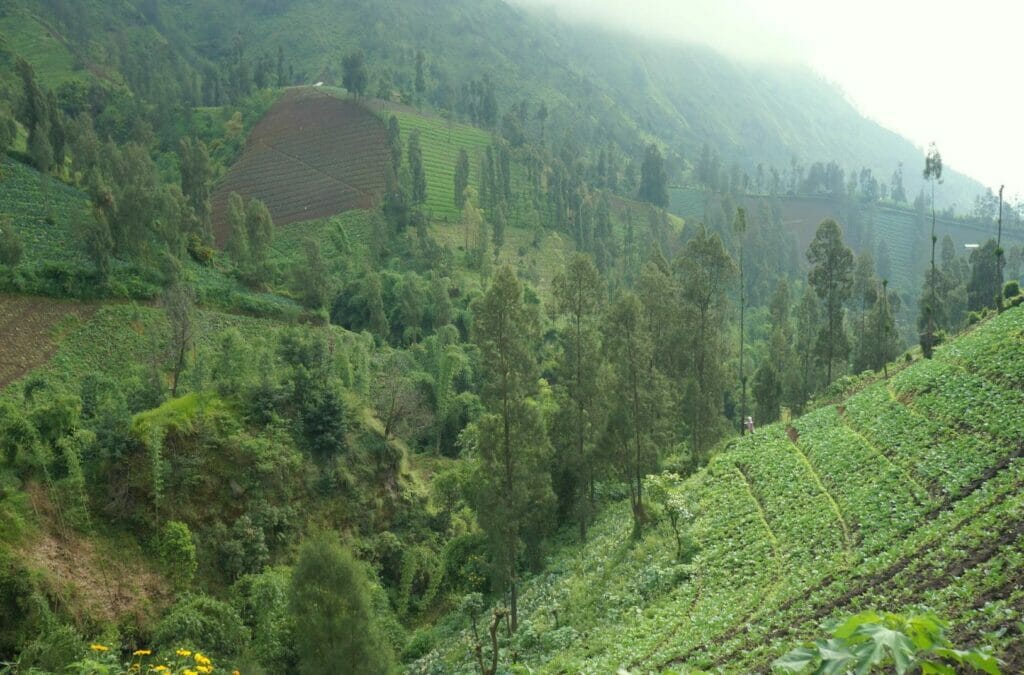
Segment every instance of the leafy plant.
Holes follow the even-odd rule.
[[[859,675],[872,672],[893,670],[900,674],[919,671],[924,675],[951,675],[957,671],[955,667],[968,667],[993,675],[1001,674],[998,661],[987,648],[964,650],[955,649],[945,636],[946,624],[932,614],[908,616],[897,614],[867,611],[837,622],[823,625],[831,633],[833,638],[806,644],[791,651],[773,663],[774,668],[785,672],[825,674],[855,672]]]

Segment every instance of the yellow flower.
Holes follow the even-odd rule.
[[[192,652],[188,650],[184,649],[180,649],[176,651],[177,656],[184,657],[188,657],[192,655]]]
[[[90,650],[97,652],[103,652],[110,651],[108,647],[104,645],[96,643],[90,645]]]
[[[213,669],[211,665],[201,665],[197,667],[197,671],[201,673],[206,674],[212,673]]]
[[[202,654],[197,652],[194,656],[195,662],[200,665],[211,665],[211,660]]]
[[[183,671],[183,675],[199,675],[198,671],[192,670],[187,670],[187,669]]]
[[[137,650],[132,654],[135,656],[147,656],[152,654],[152,650],[143,649],[139,649],[141,650]]]
[[[241,675],[240,671],[236,670],[234,670],[231,675]]]

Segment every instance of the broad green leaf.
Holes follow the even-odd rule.
[[[919,663],[922,675],[956,675],[956,670],[952,667],[943,663],[934,662],[925,660]]]
[[[1001,670],[999,666],[999,661],[991,654],[972,649],[964,658],[967,663],[976,669],[992,675],[1001,675]]]
[[[797,673],[803,672],[806,668],[818,658],[818,650],[810,646],[804,646],[794,649],[773,662],[772,667],[786,672]]]
[[[887,654],[891,656],[897,673],[901,675],[907,671],[913,661],[916,649],[910,639],[901,632],[875,624],[862,625],[858,632],[867,635],[872,639],[868,645],[870,649],[858,650],[858,673],[867,673],[873,665],[878,665],[884,662]]]
[[[862,626],[868,624],[878,624],[883,621],[883,617],[876,612],[872,611],[866,611],[852,616],[837,624],[833,624],[832,633],[836,638],[845,639],[850,638]]]

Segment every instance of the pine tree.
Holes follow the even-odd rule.
[[[662,208],[667,208],[669,204],[669,198],[667,184],[667,176],[664,165],[664,160],[658,147],[652,143],[647,147],[641,169],[641,177],[639,195],[639,199],[650,203]]]
[[[826,367],[826,383],[832,383],[832,370],[834,362],[845,360],[849,352],[849,342],[844,325],[844,303],[852,291],[853,253],[844,243],[840,227],[834,220],[826,219],[819,226],[807,252],[808,261],[813,266],[808,276],[809,283],[824,304],[825,310],[825,323],[819,334],[814,351]]]
[[[460,148],[454,174],[454,199],[457,209],[461,211],[466,203],[466,190],[469,185],[470,175],[470,167],[468,155],[465,148]]]
[[[210,194],[213,177],[213,169],[207,147],[201,140],[184,137],[179,144],[179,153],[181,172],[181,190],[188,200],[198,225],[198,233],[206,243],[212,242]]]
[[[238,193],[233,192],[229,194],[228,213],[228,218],[230,226],[230,232],[226,247],[227,253],[238,268],[247,269],[250,263],[248,231],[246,227],[246,219],[244,201]]]
[[[274,234],[274,225],[270,212],[262,201],[252,198],[245,207],[246,218],[245,222],[248,240],[249,257],[252,271],[257,279],[266,282],[269,278],[268,257]]]
[[[562,272],[553,280],[553,292],[556,310],[563,323],[558,335],[563,355],[559,365],[559,380],[567,400],[560,410],[570,431],[560,451],[559,458],[573,488],[569,500],[579,522],[581,539],[585,540],[588,526],[594,507],[595,454],[597,406],[599,397],[598,374],[600,363],[600,338],[597,326],[603,294],[603,285],[599,274],[590,257],[577,252]]]
[[[707,451],[721,433],[725,376],[723,365],[725,323],[725,303],[728,286],[736,272],[736,267],[718,235],[701,226],[677,257],[675,264],[689,336],[689,348],[690,362],[687,369],[695,395],[687,403],[691,414],[689,420],[693,451],[696,461],[704,462]]]
[[[496,273],[486,293],[472,305],[473,316],[472,339],[480,351],[484,371],[481,397],[488,411],[477,422],[479,458],[476,499],[478,518],[490,544],[497,588],[509,591],[511,632],[516,632],[518,621],[518,576],[520,547],[525,545],[528,553],[539,544],[539,538],[550,525],[549,518],[553,501],[548,466],[550,450],[540,412],[532,398],[537,393],[537,366],[533,351],[539,328],[537,313],[524,303],[522,287],[511,267],[505,264]]]
[[[423,205],[427,198],[427,187],[420,138],[420,133],[417,128],[410,135],[408,143],[407,158],[412,181],[411,197],[413,205]]]
[[[296,652],[299,656],[299,672],[308,675],[336,672],[340,664],[345,664],[345,670],[356,675],[379,675],[394,671],[394,656],[375,620],[367,573],[347,549],[341,547],[334,537],[325,533],[315,535],[303,543],[292,575],[289,597],[291,614],[295,623]]]
[[[365,61],[365,53],[361,50],[357,50],[345,56],[342,61],[343,79],[343,87],[353,94],[358,97],[362,96],[365,92],[368,85],[368,78]]]

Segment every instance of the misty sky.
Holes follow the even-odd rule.
[[[822,0],[512,0],[524,6],[554,6],[567,18],[586,18],[644,34],[702,42],[737,57],[804,62],[841,87],[863,114],[898,132],[921,147],[936,141],[946,164],[972,176],[996,190],[1004,182],[1007,201],[1024,194],[1024,141],[1020,130],[1024,99],[1017,64],[1024,63],[1020,42],[1024,5],[1013,0],[974,0],[970,2],[907,0],[862,0],[838,2]]]

